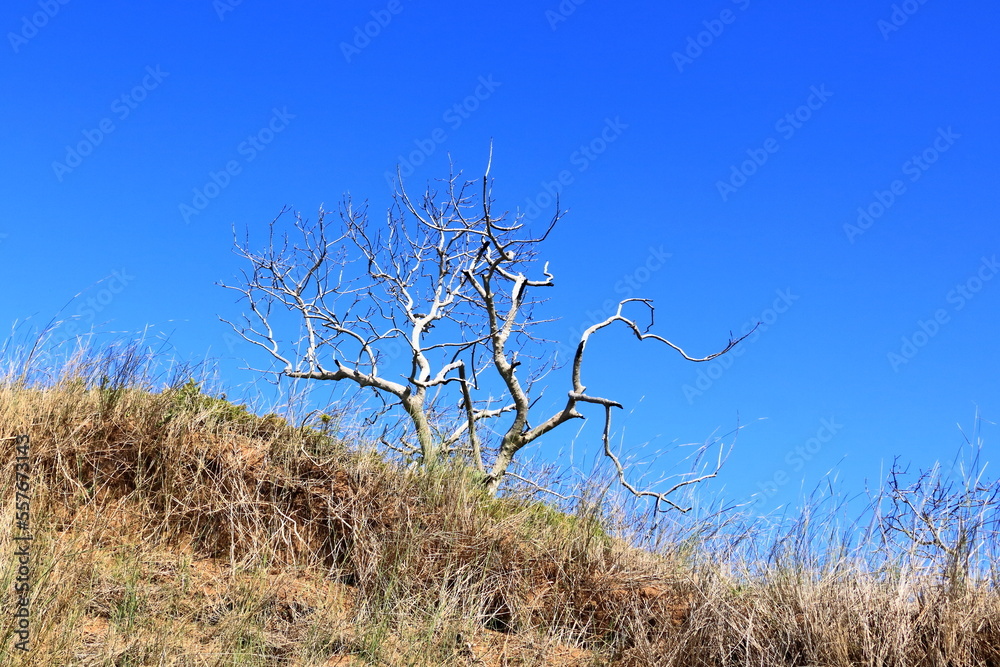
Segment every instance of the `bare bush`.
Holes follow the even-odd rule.
[[[912,474],[895,460],[885,484],[875,500],[876,514],[883,552],[890,561],[902,559],[909,564],[920,563],[919,569],[940,580],[950,595],[958,595],[966,588],[970,576],[989,575],[995,586],[1000,530],[1000,480],[986,477],[986,463],[982,458],[983,441],[978,435],[981,421],[977,414],[974,435],[948,468],[938,463],[928,469]]]
[[[564,406],[540,417],[533,409],[541,395],[538,382],[556,367],[536,334],[538,293],[556,283],[547,261],[539,267],[539,248],[563,214],[559,209],[540,232],[532,232],[522,214],[494,214],[488,165],[482,180],[466,181],[453,171],[439,192],[431,187],[416,200],[400,184],[383,224],[371,221],[365,207],[356,208],[349,197],[340,205],[338,226],[321,207],[314,223],[294,213],[293,229],[283,234],[277,230],[286,208],[269,225],[269,246],[261,252],[252,250],[248,239],[236,242],[237,251],[252,267],[237,285],[221,285],[240,292],[249,309],[239,324],[229,322],[242,338],[265,349],[282,367],[278,374],[291,378],[348,382],[374,391],[387,407],[400,407],[412,424],[415,442],[382,442],[430,466],[456,451],[470,458],[490,492],[495,494],[519,450],[568,421],[583,418],[582,405],[601,406],[604,414],[604,449],[629,491],[654,497],[658,505],[683,509],[668,498],[672,492],[716,475],[724,457],[720,454],[716,465],[687,476],[665,492],[642,491],[628,483],[620,460],[611,451],[608,441],[612,409],[623,406],[613,399],[588,393],[582,375],[585,348],[593,333],[620,322],[639,339],[662,342],[692,362],[705,362],[729,351],[743,338],[731,338],[720,352],[695,358],[669,340],[650,332],[655,311],[649,299],[622,299],[613,315],[587,328],[576,343]],[[649,322],[641,326],[631,311],[638,310]],[[291,340],[281,334],[298,327],[299,337]]]

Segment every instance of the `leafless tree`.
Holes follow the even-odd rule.
[[[907,554],[911,560],[920,560],[937,567],[951,594],[962,593],[971,572],[992,574],[994,586],[998,580],[998,549],[1000,534],[1000,480],[986,476],[987,463],[983,457],[983,441],[981,437],[981,419],[977,412],[972,439],[966,436],[966,446],[961,449],[950,467],[936,464],[913,475],[895,459],[884,485],[874,499],[875,514],[883,548],[888,556]]]
[[[715,475],[723,459],[710,473],[689,477],[663,493],[641,491],[625,482],[624,468],[608,444],[611,409],[623,407],[612,399],[588,394],[582,376],[585,349],[593,333],[619,322],[641,340],[651,339],[671,347],[689,361],[706,362],[732,349],[741,339],[730,338],[723,350],[705,357],[693,357],[667,339],[649,332],[654,312],[649,300],[632,298],[619,302],[616,313],[586,329],[576,343],[565,405],[539,420],[529,419],[539,396],[538,381],[555,367],[528,355],[546,344],[533,334],[538,292],[555,284],[547,262],[538,270],[538,248],[563,215],[559,208],[540,233],[530,234],[524,215],[494,214],[489,165],[482,179],[467,181],[453,171],[439,191],[429,187],[419,200],[411,197],[400,182],[383,225],[370,221],[365,207],[356,208],[348,196],[339,207],[338,225],[322,207],[313,223],[294,213],[294,229],[278,235],[276,227],[286,208],[270,223],[268,248],[261,252],[252,251],[248,240],[236,241],[236,252],[252,264],[239,285],[221,285],[239,292],[250,308],[239,324],[229,322],[240,337],[267,350],[282,367],[279,373],[290,378],[343,381],[374,390],[390,406],[400,406],[413,424],[415,444],[384,443],[418,455],[426,466],[459,449],[467,453],[494,494],[519,450],[562,424],[582,417],[581,404],[603,406],[605,451],[629,490],[682,510],[666,496],[682,487]],[[282,318],[301,333],[291,341],[276,334]],[[644,328],[625,314],[626,308],[642,310],[650,324]],[[449,395],[454,407],[446,420],[439,407]],[[483,433],[496,434],[492,444],[484,442]]]

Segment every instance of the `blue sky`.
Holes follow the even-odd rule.
[[[619,331],[595,340],[586,383],[627,405],[615,424],[624,447],[638,456],[747,425],[716,489],[736,498],[764,490],[762,510],[793,500],[836,468],[845,491],[859,491],[898,455],[920,467],[952,456],[978,409],[988,422],[1000,417],[998,176],[997,6],[983,1],[956,5],[936,1],[811,3],[747,0],[682,3],[512,2],[489,6],[464,2],[298,2],[279,8],[255,1],[207,0],[167,8],[137,7],[136,3],[14,0],[0,12],[4,42],[0,243],[8,286],[0,303],[0,322],[44,324],[75,294],[84,293],[64,310],[84,330],[161,332],[179,358],[217,357],[227,383],[237,388],[253,377],[239,367],[268,361],[247,344],[236,343],[219,317],[239,314],[232,293],[213,285],[243,268],[231,250],[232,226],[259,231],[286,204],[309,214],[349,192],[378,212],[390,201],[386,176],[401,161],[412,189],[446,173],[448,155],[473,178],[481,173],[493,141],[496,206],[552,214],[545,193],[557,187],[569,212],[544,249],[558,284],[549,294],[550,336],[565,340],[625,294],[652,298],[658,306],[656,331],[700,356],[717,350],[749,321],[766,322],[738,356],[698,365],[652,343],[638,344]],[[544,457],[566,446],[576,429],[550,435],[537,451]],[[986,424],[987,457],[998,445],[996,428]],[[554,379],[549,392],[555,402],[565,389]],[[654,477],[669,460],[667,456],[646,469]]]

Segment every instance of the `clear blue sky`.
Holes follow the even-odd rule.
[[[238,367],[268,361],[247,344],[236,345],[218,317],[238,314],[232,294],[214,285],[242,268],[230,249],[232,224],[258,231],[286,204],[308,213],[349,193],[380,211],[388,201],[387,174],[400,159],[413,162],[412,187],[445,173],[448,153],[471,176],[481,173],[492,138],[498,207],[529,209],[565,170],[562,203],[571,210],[545,250],[559,287],[550,291],[551,335],[565,339],[627,290],[658,303],[657,331],[698,355],[714,351],[746,323],[763,317],[767,324],[731,363],[689,364],[667,350],[612,334],[595,343],[587,385],[624,403],[632,413],[619,421],[627,448],[696,441],[747,423],[721,482],[737,498],[779,479],[763,509],[790,501],[836,466],[846,490],[859,490],[897,455],[920,466],[953,455],[978,408],[986,420],[1000,419],[998,168],[998,9],[994,3],[925,1],[813,3],[748,0],[657,4],[622,2],[301,2],[279,7],[258,1],[206,0],[159,7],[117,1],[11,0],[0,13],[4,37],[0,248],[6,279],[0,321],[46,322],[74,293],[86,292],[64,312],[86,329],[163,332],[180,358],[219,357],[227,383],[237,387],[251,376]],[[557,451],[576,430],[548,437],[542,451]],[[996,427],[987,426],[987,455],[1000,445]],[[553,401],[565,389],[553,381]]]

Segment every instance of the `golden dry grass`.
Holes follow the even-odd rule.
[[[972,577],[961,587],[919,571],[872,572],[852,560],[809,570],[801,561],[766,564],[729,559],[698,541],[650,553],[613,537],[599,505],[583,504],[573,518],[526,497],[487,498],[460,464],[409,473],[368,449],[274,417],[258,417],[179,385],[159,392],[141,377],[141,365],[120,354],[95,357],[29,382],[10,372],[0,387],[0,437],[31,435],[32,542],[31,652],[16,651],[12,614],[0,618],[0,665],[643,665],[1000,665],[1000,598],[993,583]],[[15,480],[12,441],[6,439],[0,487],[3,526],[13,526]],[[13,609],[17,567],[12,529],[0,532],[5,609]]]

